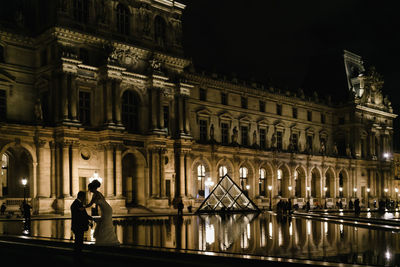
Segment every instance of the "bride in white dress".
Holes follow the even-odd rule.
[[[105,246],[117,246],[121,243],[119,242],[115,232],[112,220],[112,208],[107,202],[104,197],[97,189],[102,184],[97,180],[93,180],[88,186],[89,191],[93,193],[92,199],[86,206],[86,208],[91,206],[95,204],[100,207],[101,216],[99,220],[96,220],[96,227],[94,232],[95,244]]]

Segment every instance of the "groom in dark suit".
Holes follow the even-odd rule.
[[[77,199],[75,199],[71,206],[71,215],[72,219],[71,228],[75,236],[75,241],[74,248],[76,256],[80,256],[83,245],[84,232],[88,230],[89,226],[89,220],[93,220],[93,218],[87,214],[85,207],[84,209],[84,204],[86,197],[86,193],[83,191],[79,191],[77,195]]]

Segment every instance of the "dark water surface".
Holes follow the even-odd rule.
[[[132,217],[114,218],[115,229],[119,240],[122,244],[139,246],[173,248],[200,251],[207,251],[251,255],[271,256],[288,258],[318,260],[342,263],[395,266],[400,265],[400,232],[396,230],[382,230],[317,220],[308,219],[299,217],[283,217],[270,213],[255,214],[205,215],[184,216],[180,218],[176,216]],[[0,234],[24,235],[69,240],[73,238],[70,228],[71,224],[71,219],[53,219],[49,220],[32,220],[29,229],[20,221],[0,221]],[[92,227],[87,233],[86,237],[88,242],[94,242]]]

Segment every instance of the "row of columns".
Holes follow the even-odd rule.
[[[50,142],[48,148],[46,140],[37,142],[38,154],[38,176],[36,179],[36,168],[34,168],[34,180],[37,186],[34,186],[34,196],[40,197],[60,197],[67,198],[76,196],[79,190],[79,179],[78,162],[80,161],[79,148],[79,143],[75,141]],[[105,195],[108,197],[122,197],[122,151],[120,145],[111,143],[101,146],[104,156],[104,181]]]

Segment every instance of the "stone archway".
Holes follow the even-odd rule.
[[[295,169],[294,176],[295,185],[294,186],[294,196],[297,198],[305,198],[306,196],[306,173],[303,167],[300,166]]]
[[[122,177],[123,195],[126,199],[126,205],[129,206],[145,205],[145,173],[146,165],[144,159],[137,153],[128,153],[123,156],[122,161]]]
[[[290,196],[289,188],[290,174],[289,169],[286,165],[282,165],[277,169],[276,184],[277,195],[282,197],[285,198],[289,198]]]
[[[310,182],[311,188],[311,197],[316,198],[320,198],[321,196],[321,176],[319,170],[316,168],[314,168],[311,172],[311,184]]]
[[[212,188],[212,187],[207,188],[207,182],[209,178],[214,184],[215,185],[218,181],[219,180],[212,177],[211,176],[211,171],[209,162],[203,158],[200,159],[196,159],[193,164],[192,167],[192,176],[194,180],[193,182],[193,186],[190,188],[188,188],[189,192],[188,191],[189,195],[195,196],[197,200],[197,198],[202,198],[206,197]]]
[[[339,197],[344,198],[349,197],[349,190],[348,186],[349,181],[348,176],[346,171],[342,170],[339,173]],[[340,191],[341,189],[341,193]]]
[[[335,196],[335,191],[334,193],[335,187],[335,176],[333,170],[330,168],[326,171],[325,176],[325,185],[327,189],[325,195],[325,197],[330,198],[334,198]]]
[[[34,181],[34,176],[33,159],[30,152],[22,146],[18,145],[12,145],[7,147],[1,155],[5,155],[5,158],[7,158],[7,162],[2,167],[2,171],[1,192],[3,197],[8,198],[24,198],[24,196],[27,198],[32,198],[35,186]],[[27,184],[25,189],[21,182],[23,177],[27,179]]]

